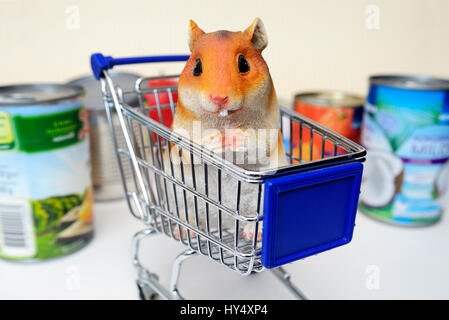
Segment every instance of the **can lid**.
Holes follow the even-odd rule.
[[[369,77],[370,83],[375,85],[379,85],[398,88],[408,89],[423,90],[449,90],[449,80],[436,78],[428,76],[418,75],[377,75]]]
[[[74,79],[66,84],[73,85],[77,85],[83,87],[86,93],[84,100],[85,105],[87,109],[91,110],[100,111],[104,111],[104,105],[100,82],[91,75]],[[136,74],[131,73],[119,72],[108,72],[113,81],[115,85],[119,86],[123,91],[133,90],[136,82],[141,76]],[[137,95],[133,96],[126,95],[125,100],[126,103],[132,106],[138,104],[138,100]]]
[[[324,91],[306,92],[295,95],[295,101],[301,101],[301,102],[317,106],[330,107],[359,107],[363,106],[364,102],[364,98],[360,96],[348,93],[341,91],[334,91],[330,90],[328,91]]]
[[[78,97],[84,93],[83,87],[73,85],[51,84],[27,84],[25,85],[13,85],[0,87],[0,106],[12,106],[29,105],[48,104],[57,103],[58,101],[70,99]]]

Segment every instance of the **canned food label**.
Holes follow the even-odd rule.
[[[430,91],[410,90],[376,86],[368,96],[366,105],[361,139],[368,152],[361,192],[361,210],[381,219],[404,224],[422,224],[435,222],[440,218],[443,204],[442,195],[446,192],[449,179],[449,126],[440,116],[445,113],[444,101],[447,94],[443,91]]]
[[[72,252],[85,245],[92,236],[92,191],[90,173],[89,147],[87,137],[87,120],[80,99],[75,99],[69,102],[49,106],[1,107],[0,112],[0,256],[9,259],[45,259],[59,256]]]
[[[295,105],[295,111],[323,125],[327,128],[352,140],[359,143],[359,140],[363,110],[362,106],[358,107],[334,107],[317,106],[297,101]]]
[[[363,115],[363,100],[357,97],[353,97],[358,102],[354,104],[354,99],[349,106],[344,105],[339,94],[335,93],[335,95],[340,97],[340,100],[334,104],[332,98],[326,98],[325,102],[318,99],[316,103],[300,100],[298,95],[295,102],[295,111],[302,115],[351,140],[359,143],[361,127],[361,123]],[[302,128],[296,123],[292,123],[292,137],[291,141],[292,155],[293,159],[297,159],[303,161],[311,161],[323,158],[327,158],[348,153],[342,148],[337,146],[328,139],[323,140],[321,135],[312,132],[307,128]],[[341,103],[341,106],[337,106],[336,103]]]
[[[79,118],[80,108],[55,114],[39,116],[18,116],[14,117],[15,126],[17,129],[17,133],[19,144],[19,151],[30,152],[41,152],[59,148],[65,147],[78,142],[80,130],[82,126],[82,122]]]
[[[4,111],[0,111],[0,150],[10,149],[14,147],[13,142],[14,140],[12,127],[9,115],[5,112]]]
[[[24,199],[2,198],[0,201],[0,228],[2,236],[0,239],[0,243],[3,255],[13,257],[30,257],[36,255],[36,246],[34,233],[34,229],[32,209],[28,200]]]

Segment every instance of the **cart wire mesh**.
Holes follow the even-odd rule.
[[[171,130],[168,126],[175,114],[177,97],[177,76],[149,77],[141,78],[137,81],[133,90],[124,91],[115,85],[105,70],[101,85],[108,119],[128,205],[132,215],[163,234],[218,263],[244,275],[264,270],[261,261],[261,242],[258,235],[262,228],[264,183],[267,179],[336,164],[342,161],[360,161],[365,154],[365,150],[353,142],[288,109],[281,107],[281,128],[288,165],[279,168],[260,171],[246,170]],[[176,82],[162,86],[152,86],[151,81],[163,79]],[[128,98],[138,98],[139,107],[131,107],[124,102]],[[124,167],[133,167],[132,175],[124,175]],[[245,229],[253,233],[252,238],[244,237]]]

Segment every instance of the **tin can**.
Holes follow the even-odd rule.
[[[0,257],[11,260],[42,260],[68,254],[85,246],[93,237],[92,189],[91,184],[87,118],[81,99],[83,92],[81,87],[50,84],[37,84],[0,87]]]
[[[176,79],[172,78],[163,78],[161,79],[152,79],[148,81],[148,87],[151,88],[156,89],[158,93],[152,93],[144,94],[145,103],[148,108],[149,106],[149,117],[161,123],[170,128],[172,124],[174,111],[174,106],[177,104],[178,94],[177,90],[168,92],[163,89],[164,88],[176,87],[178,83]],[[161,107],[159,111],[156,106],[159,104]]]
[[[82,87],[86,93],[84,99],[83,98],[88,115],[90,132],[90,148],[92,168],[91,172],[95,198],[95,201],[106,201],[124,198],[124,192],[119,169],[116,158],[114,146],[110,131],[101,90],[100,84],[92,75],[77,78],[66,84],[71,85],[77,85]],[[133,91],[136,81],[141,77],[137,74],[121,72],[110,72],[109,75],[113,80],[124,92]],[[117,117],[113,116],[112,120],[117,129],[117,139],[119,144],[125,146],[124,138],[121,132]],[[138,97],[134,94],[125,94],[123,98],[126,103],[131,106],[138,106]],[[128,160],[122,162],[123,173],[125,178],[130,178],[132,174],[131,166]],[[110,112],[116,112],[112,108]]]
[[[358,143],[359,143],[361,123],[363,112],[364,98],[356,95],[340,91],[317,91],[313,92],[306,92],[295,95],[295,111],[320,124]],[[323,146],[320,135],[313,136],[313,144],[310,143],[311,133],[307,132],[303,127],[301,135],[298,131],[301,129],[295,123],[292,128],[293,132],[293,145],[297,146],[301,137],[302,141],[302,160],[312,160],[333,155],[334,151],[334,144],[328,143]]]
[[[361,142],[366,148],[368,152],[363,178],[359,208],[370,216],[391,223],[408,226],[426,225],[437,222],[441,216],[443,208],[442,195],[446,192],[449,176],[449,81],[430,77],[418,76],[385,75],[371,77],[369,92],[366,102],[362,128]]]

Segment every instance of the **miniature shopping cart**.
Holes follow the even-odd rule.
[[[133,261],[138,273],[137,282],[141,298],[150,299],[159,297],[169,299],[182,299],[177,287],[182,261],[196,255],[203,255],[215,262],[244,275],[269,269],[299,298],[304,298],[300,291],[291,283],[290,277],[281,266],[288,263],[343,245],[351,241],[354,227],[364,159],[366,151],[355,143],[296,113],[281,107],[281,126],[286,154],[289,164],[280,168],[261,171],[246,170],[169,129],[176,108],[177,94],[176,76],[151,77],[138,79],[133,90],[125,90],[115,85],[107,70],[117,65],[157,62],[186,61],[189,56],[159,56],[116,59],[93,53],[91,60],[94,76],[100,81],[106,110],[128,206],[133,216],[142,221],[146,228],[133,237]],[[141,265],[138,256],[139,243],[141,239],[156,234],[162,234],[181,244],[187,249],[175,259],[169,290],[159,283],[157,275]],[[201,171],[190,170],[190,184],[182,171],[180,176],[173,173],[173,160],[183,161],[186,157],[200,159]],[[249,187],[254,191],[255,209],[243,213],[241,201],[243,190]],[[242,235],[243,228],[250,223],[255,236],[262,228],[262,240],[254,236],[250,240]],[[136,97],[139,102],[139,107],[132,107],[126,104],[130,97]],[[232,203],[222,201],[224,192],[234,194]],[[179,152],[168,152],[170,159],[163,158],[163,153],[175,147]],[[180,207],[193,211],[195,219],[190,218]],[[194,206],[189,208],[185,205],[189,197],[194,199]],[[125,174],[124,167],[132,168],[132,175]],[[200,226],[199,221],[206,221],[206,225]],[[171,191],[175,198],[167,196]],[[151,84],[159,80],[157,86]],[[210,183],[212,176],[215,183]]]

